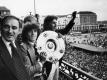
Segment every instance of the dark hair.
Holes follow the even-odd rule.
[[[23,42],[27,42],[28,40],[27,35],[28,37],[28,32],[32,30],[32,29],[36,29],[37,31],[37,38],[39,36],[40,32],[39,25],[32,23],[27,23],[29,24],[25,24],[23,29],[22,32],[22,40]]]
[[[45,17],[43,27],[43,31],[52,29],[49,27],[52,27],[48,25],[55,19],[57,20],[57,17],[53,15],[47,15],[49,16]]]
[[[35,17],[31,15],[27,16],[24,18],[24,23],[29,22],[31,22],[31,19],[35,19],[36,21],[36,17]]]
[[[9,16],[6,16],[2,19],[1,24],[3,26],[7,20],[12,18],[15,19],[20,23],[20,19],[15,16],[11,15],[7,15]]]
[[[19,27],[21,27],[21,24],[20,19],[15,16],[11,15],[7,15],[9,16],[5,16],[1,21],[1,31],[3,27],[4,26],[6,21],[10,19],[16,19],[19,23]]]

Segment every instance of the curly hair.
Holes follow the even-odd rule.
[[[32,29],[36,29],[37,31],[37,39],[40,33],[39,25],[32,23],[27,23],[29,24],[25,24],[23,29],[22,32],[22,40],[23,42],[27,42],[28,40],[27,35],[28,37],[28,32],[32,30]]]
[[[48,15],[44,20],[43,29],[43,31],[48,30],[52,29],[50,28],[52,27],[48,25],[55,19],[57,20],[57,16],[52,15]]]

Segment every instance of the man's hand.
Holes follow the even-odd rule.
[[[40,55],[40,60],[43,64],[46,60],[46,56],[47,56],[46,52],[41,52]]]
[[[77,18],[76,17],[77,11],[74,11],[72,14],[73,19]]]

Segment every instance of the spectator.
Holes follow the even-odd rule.
[[[37,24],[38,22],[37,23],[37,18],[31,15],[27,16],[24,18],[24,24],[28,22]]]

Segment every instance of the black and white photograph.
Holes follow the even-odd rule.
[[[107,0],[0,0],[0,80],[107,80]]]

